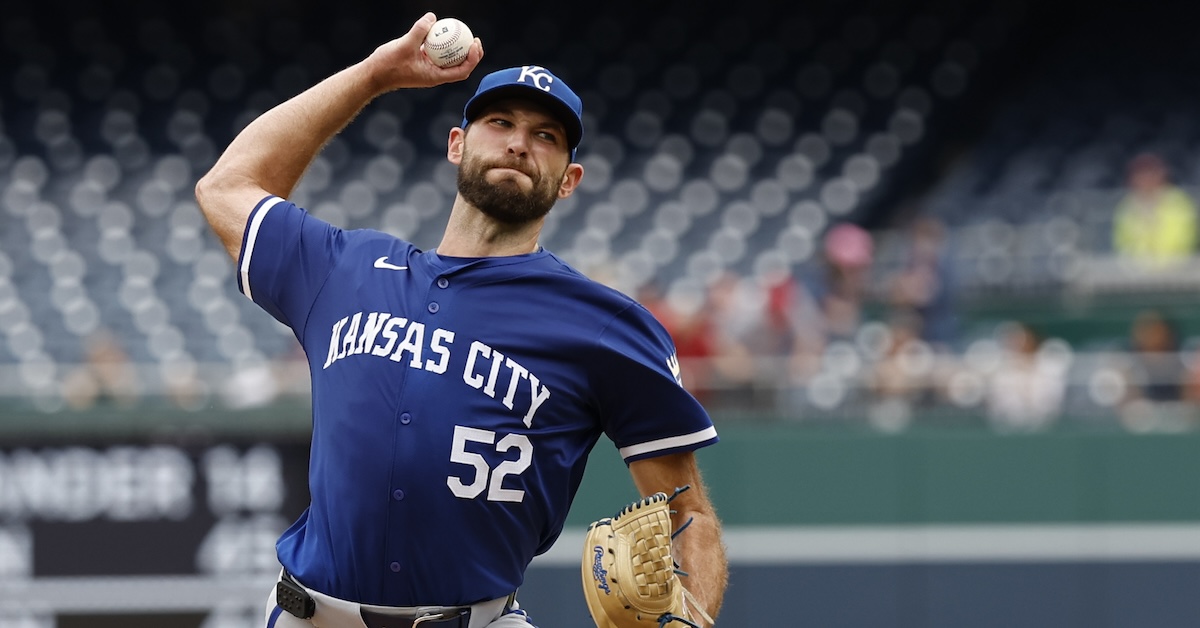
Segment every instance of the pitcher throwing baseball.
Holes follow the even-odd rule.
[[[426,88],[467,78],[484,56],[481,41],[474,39],[464,63],[437,67],[421,48],[435,16],[427,13],[404,35],[258,118],[239,134],[195,190],[209,223],[237,263],[239,291],[291,328],[307,354],[312,380],[313,427],[310,466],[311,505],[276,543],[282,574],[268,596],[267,628],[397,627],[512,628],[534,624],[515,599],[530,561],[558,538],[591,450],[603,433],[615,443],[642,495],[675,494],[671,527],[691,523],[672,548],[693,608],[715,617],[722,601],[727,571],[718,521],[698,473],[692,451],[718,441],[711,419],[679,383],[672,339],[648,312],[632,299],[589,280],[537,243],[545,216],[557,199],[571,196],[585,173],[573,157],[583,135],[582,102],[564,82],[546,69],[532,64],[486,75],[465,105],[462,125],[448,130],[447,159],[458,167],[458,190],[441,243],[431,251],[374,230],[347,231],[322,222],[286,199],[320,149],[374,99],[399,88]],[[665,620],[706,626],[701,614]]]

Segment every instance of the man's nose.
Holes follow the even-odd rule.
[[[528,139],[524,133],[516,132],[510,134],[508,141],[508,152],[515,155],[524,156],[528,153]]]

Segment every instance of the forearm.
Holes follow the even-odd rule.
[[[728,567],[725,549],[722,538],[720,522],[712,510],[702,511],[681,511],[673,516],[676,530],[690,518],[692,522],[673,542],[673,557],[687,576],[681,576],[681,582],[709,616],[715,619],[722,605],[728,579]],[[698,613],[693,613],[693,619],[703,624]]]
[[[687,486],[688,490],[676,494],[672,502],[672,528],[678,532],[686,524],[686,529],[678,533],[672,544],[672,557],[689,576],[681,576],[681,581],[707,614],[715,619],[722,604],[728,578],[728,568],[719,519],[711,502],[692,453],[682,453],[640,460],[629,465],[636,486],[642,495],[650,495],[661,491],[670,496],[677,488]],[[698,613],[692,613],[692,621],[704,622]]]
[[[482,45],[476,38],[465,61],[456,67],[440,68],[431,63],[419,46],[436,18],[433,13],[425,13],[406,34],[379,47],[364,60],[343,70],[260,116],[239,133],[213,167],[196,185],[196,197],[207,219],[231,256],[237,260],[247,218],[255,204],[268,194],[287,198],[322,147],[349,123],[371,100],[384,93],[401,88],[427,87],[465,79],[482,59]]]
[[[360,112],[378,93],[371,80],[365,62],[360,62],[329,77],[318,84],[260,116],[241,131],[220,158],[206,178],[235,185],[248,184],[280,197],[288,197],[320,150]]]
[[[260,116],[241,131],[211,169],[196,185],[196,196],[207,219],[233,259],[238,259],[243,233],[248,216],[255,204],[268,194],[287,198],[321,149],[333,136],[346,126],[377,93],[370,85],[364,63],[359,63],[336,74]]]
[[[263,115],[246,127],[235,139],[213,168],[212,176],[235,182],[247,182],[269,193],[281,196],[288,195],[321,149],[331,138],[349,124],[366,105],[379,95],[402,88],[427,87],[465,79],[479,62],[483,54],[481,42],[474,39],[465,62],[443,69],[432,64],[421,50],[421,44],[436,18],[433,13],[427,13],[413,24],[408,34],[377,47],[366,59],[335,74]]]

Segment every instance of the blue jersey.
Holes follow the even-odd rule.
[[[547,251],[493,258],[447,258],[375,230],[341,230],[278,198],[269,196],[255,208],[248,221],[238,267],[238,289],[292,330],[306,351],[312,379],[313,427],[310,466],[311,505],[277,542],[279,561],[305,585],[344,600],[391,606],[466,604],[504,596],[519,588],[529,562],[556,541],[583,474],[587,455],[603,433],[613,441],[626,461],[696,449],[718,440],[705,409],[679,384],[672,339],[647,310],[625,295],[590,280]]]

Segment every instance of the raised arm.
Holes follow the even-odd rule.
[[[323,146],[347,125],[367,104],[380,95],[401,88],[430,87],[467,78],[483,57],[482,43],[476,38],[465,61],[458,66],[443,68],[436,66],[425,55],[420,46],[437,16],[427,12],[403,36],[383,44],[364,60],[341,71],[260,116],[239,133],[209,172],[200,179],[195,190],[198,202],[209,223],[233,259],[238,258],[246,221],[254,206],[267,195],[288,196]]]
[[[693,454],[689,452],[634,461],[629,466],[635,485],[641,494],[648,496],[660,491],[670,495],[678,488],[687,485],[690,489],[678,495],[671,505],[676,512],[672,517],[673,528],[677,530],[691,518],[692,524],[673,541],[672,553],[682,570],[690,574],[682,579],[684,586],[704,608],[711,617],[716,618],[722,604],[728,578],[728,568],[719,519],[709,499]]]

